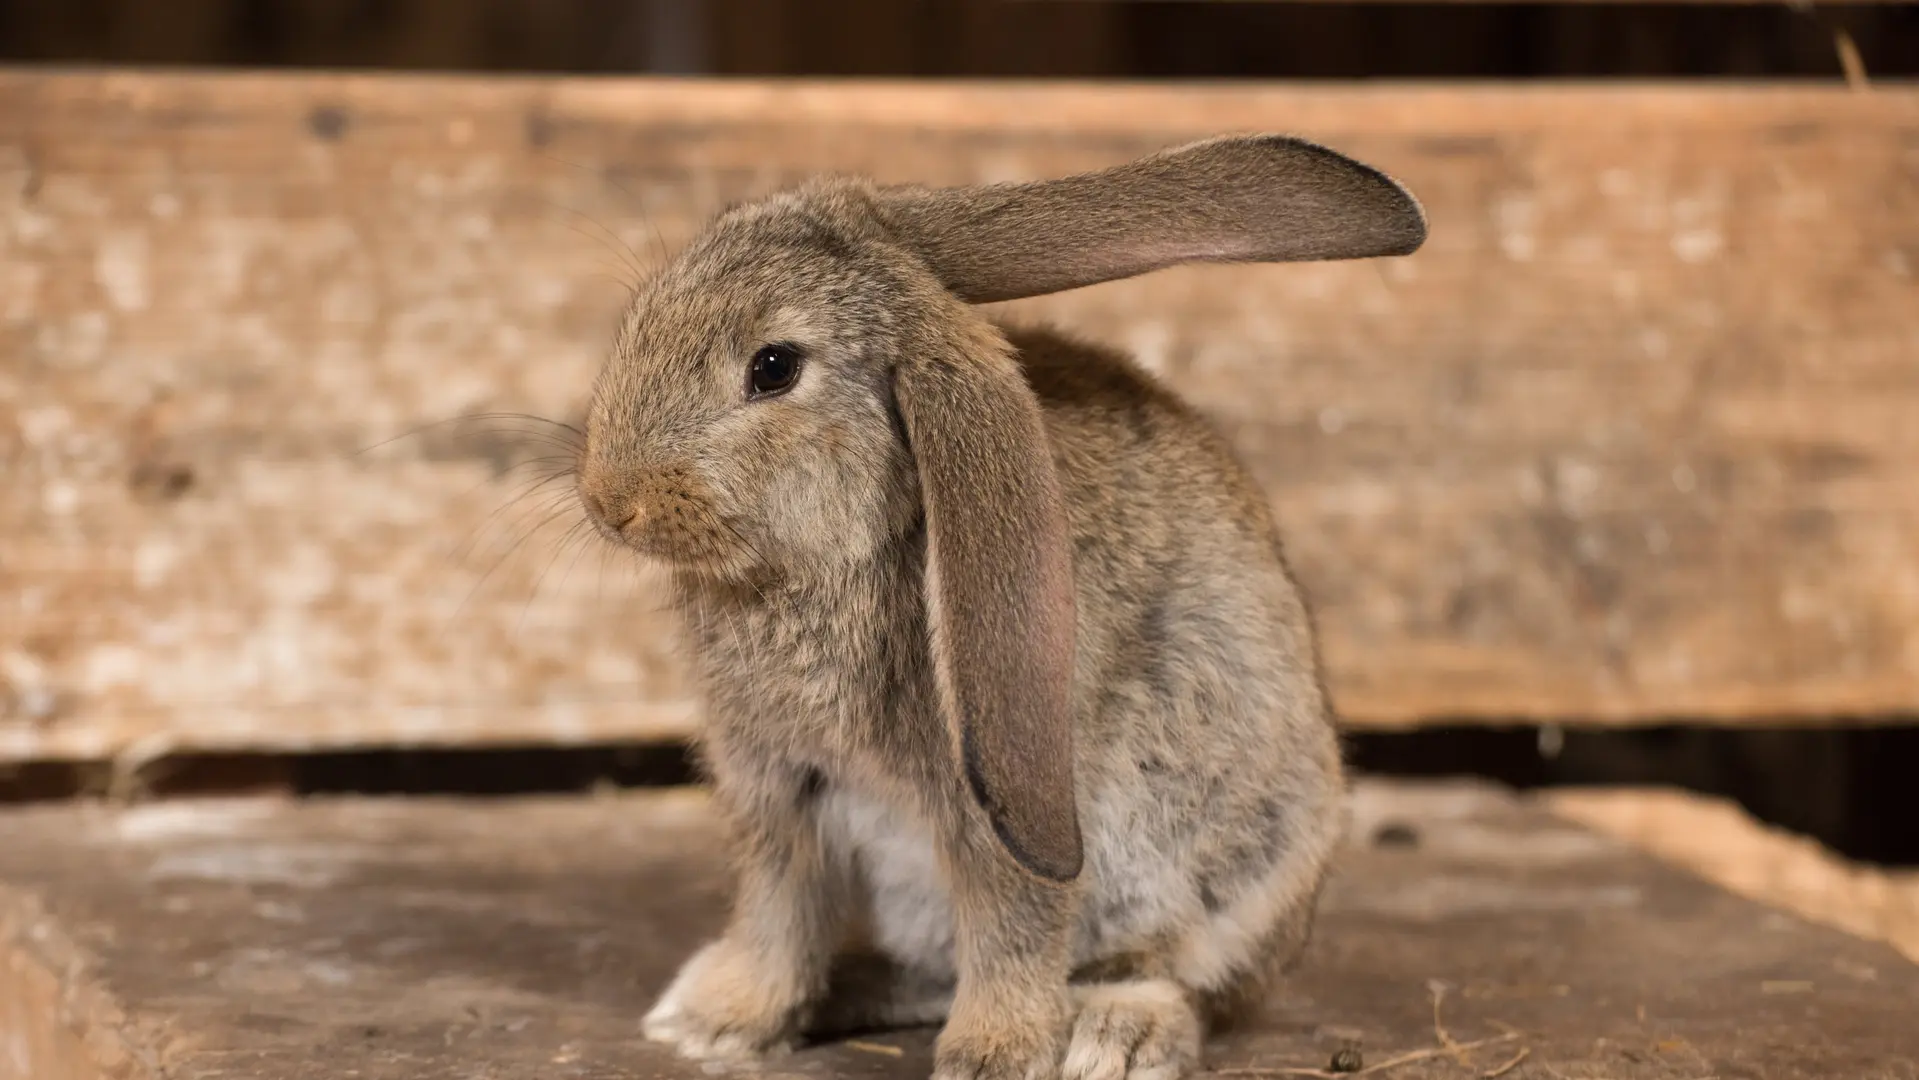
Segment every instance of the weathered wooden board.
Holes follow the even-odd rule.
[[[0,1080],[419,1080],[482,1076],[497,1080],[693,1079],[712,1074],[640,1039],[637,1020],[677,966],[724,917],[726,886],[712,819],[696,795],[662,793],[601,799],[170,802],[132,809],[50,807],[0,816]],[[1355,800],[1355,842],[1340,858],[1302,968],[1276,990],[1257,1022],[1209,1041],[1205,1064],[1221,1075],[1322,1067],[1349,1042],[1376,1068],[1404,1054],[1427,1054],[1378,1073],[1396,1080],[1444,1080],[1501,1073],[1513,1079],[1919,1080],[1919,1038],[1911,1023],[1919,970],[1889,949],[1764,908],[1494,792],[1476,789],[1366,786]],[[928,1076],[932,1030],[919,1029],[809,1047],[744,1075],[885,1080]],[[1466,1045],[1456,1060],[1439,1045],[1444,1036]]]
[[[1674,789],[1566,788],[1543,793],[1540,801],[1554,812],[1601,833],[1619,838],[1738,894],[1861,937],[1884,941],[1919,964],[1919,869],[1863,864],[1843,859],[1813,839],[1758,821],[1736,803]]]
[[[1803,721],[1919,710],[1919,90],[1739,88],[1328,88],[736,83],[14,73],[0,75],[0,752],[0,758],[92,756],[182,748],[581,740],[681,734],[695,716],[651,578],[593,545],[562,546],[566,518],[516,548],[554,488],[501,512],[533,474],[503,465],[549,452],[502,421],[484,438],[454,438],[446,427],[359,452],[424,424],[491,410],[570,415],[601,356],[634,259],[655,259],[725,203],[830,168],[935,183],[1037,176],[1093,167],[1218,130],[1287,129],[1328,141],[1405,177],[1431,212],[1431,243],[1410,259],[1326,266],[1189,268],[1011,307],[1130,348],[1224,424],[1271,492],[1325,633],[1332,692],[1353,725],[1503,717]]]

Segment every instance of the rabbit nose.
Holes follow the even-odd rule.
[[[582,503],[589,515],[597,522],[614,532],[621,531],[638,516],[637,502],[630,502],[623,506],[611,504],[600,494],[588,489],[581,489],[580,496]]]

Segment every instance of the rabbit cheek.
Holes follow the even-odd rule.
[[[868,562],[877,557],[887,535],[890,510],[886,485],[874,481],[886,468],[885,449],[848,436],[843,430],[825,428],[810,433],[805,445],[793,449],[794,466],[766,493],[767,524],[791,555],[815,566],[843,566]]]

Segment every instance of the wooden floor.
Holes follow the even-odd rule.
[[[7,1080],[225,1080],[706,1077],[638,1038],[637,1019],[675,966],[722,917],[723,885],[710,817],[698,793],[678,791],[581,799],[181,802],[125,810],[64,806],[13,811],[0,824],[0,1078]],[[1217,1071],[1321,1068],[1354,1040],[1373,1074],[1403,1079],[1503,1075],[1516,1078],[1902,1078],[1919,1077],[1919,969],[1890,950],[1745,901],[1529,805],[1482,788],[1364,786],[1357,795],[1354,834],[1305,965],[1253,1029],[1213,1040],[1207,1064]],[[915,1030],[804,1050],[763,1070],[767,1076],[926,1076],[932,1032]],[[1387,1067],[1395,1058],[1437,1049],[1445,1037],[1465,1046],[1463,1061],[1438,1052]]]

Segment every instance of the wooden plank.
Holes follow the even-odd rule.
[[[1734,803],[1673,789],[1571,788],[1545,793],[1541,801],[1554,812],[1601,833],[1624,840],[1735,893],[1864,938],[1885,941],[1915,963],[1919,963],[1919,870],[1882,867],[1843,860],[1817,842],[1759,822]]]
[[[935,183],[1029,177],[1094,167],[1213,131],[1285,128],[1330,142],[1405,177],[1431,211],[1432,241],[1411,259],[1338,265],[1188,268],[1011,308],[1130,348],[1225,426],[1270,492],[1321,620],[1334,698],[1354,726],[1475,717],[1800,722],[1913,713],[1919,697],[1919,91],[1661,87],[1366,87],[747,83],[11,73],[0,81],[0,684],[0,759],[359,744],[581,741],[682,735],[696,716],[652,578],[595,548],[558,546],[565,520],[508,553],[539,497],[491,518],[527,485],[502,463],[544,451],[511,431],[459,440],[438,429],[362,454],[362,449],[431,422],[489,410],[568,416],[602,355],[633,259],[675,246],[722,204],[829,168]]]
[[[487,1076],[500,1080],[710,1076],[637,1037],[636,1022],[682,959],[715,931],[727,904],[716,826],[698,795],[652,793],[598,799],[238,801],[165,803],[130,809],[52,807],[0,815],[0,1009],[22,1005],[0,1036],[0,1080],[207,1080]],[[1737,897],[1512,799],[1483,789],[1364,786],[1355,797],[1356,841],[1338,859],[1304,963],[1251,1024],[1208,1041],[1204,1061],[1212,1071],[1320,1068],[1350,1043],[1374,1066],[1401,1055],[1441,1050],[1390,1069],[1392,1080],[1436,1080],[1485,1075],[1527,1051],[1517,1078],[1590,1077],[1913,1080],[1919,1052],[1910,1022],[1919,970],[1882,944],[1854,939]],[[767,1072],[784,1077],[927,1077],[932,1028],[812,1045],[776,1062]],[[1440,1047],[1441,1031],[1467,1046],[1456,1061]],[[1373,845],[1387,824],[1402,843]]]

